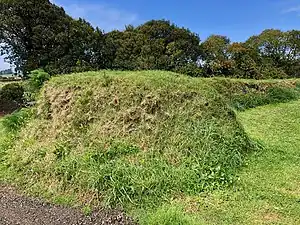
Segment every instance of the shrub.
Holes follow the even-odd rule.
[[[48,73],[41,69],[37,70],[35,70],[30,73],[29,77],[30,77],[28,83],[33,92],[34,91],[39,90],[43,85],[44,83],[50,79],[50,75]]]
[[[286,102],[298,99],[300,97],[300,93],[298,89],[299,88],[293,88],[295,89],[290,88],[274,86],[269,88],[264,92],[250,92],[242,94],[238,94],[234,96],[231,100],[231,103],[234,108],[242,111],[250,108],[254,108],[258,106],[262,106],[264,105],[277,103]]]
[[[12,83],[5,85],[0,91],[0,97],[1,99],[5,99],[7,101],[14,101],[18,103],[22,103],[23,102],[23,98],[24,90],[22,86],[20,84],[16,83]]]
[[[50,75],[48,73],[41,69],[37,70],[35,70],[30,73],[29,75],[29,79],[25,86],[26,91],[24,96],[27,102],[29,102],[34,101],[39,91],[45,82],[49,80],[50,79]]]
[[[10,113],[19,108],[23,105],[24,101],[23,94],[24,96],[24,90],[22,86],[20,84],[16,83],[6,84],[1,90],[0,88],[0,112],[3,113]]]
[[[175,71],[176,72],[187,75],[194,77],[202,77],[203,75],[203,73],[202,68],[201,68],[194,63],[191,63],[187,64],[187,65],[176,68]]]

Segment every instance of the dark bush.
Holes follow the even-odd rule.
[[[24,88],[18,83],[12,83],[5,85],[0,91],[0,99],[2,100],[9,101],[13,101],[17,103],[22,103],[23,101]]]
[[[22,106],[24,102],[24,97],[23,99],[24,94],[24,90],[22,86],[20,84],[16,83],[11,83],[6,85],[1,89],[0,90],[0,112],[1,114],[5,114],[10,113],[16,110]]]
[[[203,72],[202,68],[197,65],[194,63],[190,63],[184,66],[179,67],[175,69],[175,72],[187,75],[194,77],[201,77],[203,76]]]

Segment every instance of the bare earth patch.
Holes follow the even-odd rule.
[[[85,216],[79,209],[72,209],[64,207],[52,205],[48,203],[45,203],[37,199],[29,198],[17,194],[16,191],[9,187],[0,186],[0,225],[64,225],[62,224],[71,225],[109,225],[113,224],[120,225],[127,225],[136,224],[122,212],[115,210],[93,212],[90,216]]]

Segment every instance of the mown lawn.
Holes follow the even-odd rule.
[[[246,166],[240,173],[239,178],[239,182],[235,189],[216,192],[196,199],[190,199],[188,205],[193,206],[194,215],[200,216],[203,224],[300,224],[300,121],[300,101],[297,101],[289,103],[260,107],[240,113],[239,118],[246,130],[252,138],[258,140],[265,148],[250,156]]]

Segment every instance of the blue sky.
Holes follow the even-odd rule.
[[[300,29],[300,0],[208,0],[135,0],[51,0],[56,4],[64,7],[67,12],[75,18],[82,17],[91,22],[94,26],[98,26],[105,31],[110,31],[114,29],[123,29],[126,24],[138,25],[150,19],[166,19],[170,20],[179,26],[183,26],[199,34],[202,40],[211,34],[221,34],[230,37],[232,41],[243,41],[254,34],[258,34],[263,30],[269,28],[275,28],[284,30],[295,29]],[[9,65],[0,58],[0,69],[7,68]]]

